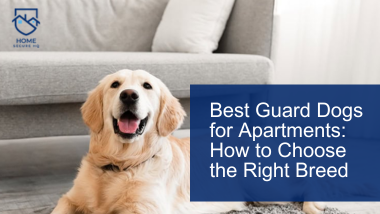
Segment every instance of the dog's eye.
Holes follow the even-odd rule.
[[[111,88],[118,88],[120,85],[121,84],[117,81],[116,81],[111,84]]]
[[[152,87],[149,83],[145,82],[143,85],[144,88],[147,89],[152,89]]]

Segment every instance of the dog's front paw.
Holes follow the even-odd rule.
[[[324,202],[304,202],[303,207],[303,211],[307,214],[319,214],[323,213],[324,210],[326,205],[325,204]]]

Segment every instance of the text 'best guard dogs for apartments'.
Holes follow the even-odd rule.
[[[181,213],[186,214],[226,212],[232,210],[242,210],[246,208],[244,202],[190,202],[190,139],[177,139],[170,134],[181,125],[185,116],[185,112],[177,99],[173,97],[167,87],[159,80],[145,71],[139,70],[121,70],[104,78],[94,90],[90,92],[87,100],[81,108],[83,119],[91,131],[90,145],[88,154],[83,158],[78,174],[70,191],[61,198],[52,214],[72,214],[76,213],[101,214],[158,213],[162,214]],[[318,213],[323,209],[323,204],[314,202],[304,202],[304,211],[311,214]]]

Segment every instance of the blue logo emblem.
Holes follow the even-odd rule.
[[[26,36],[27,36],[33,33],[37,28],[40,23],[37,19],[38,19],[38,9],[36,8],[16,8],[15,11],[15,17],[12,21],[15,25],[16,30],[20,33]]]

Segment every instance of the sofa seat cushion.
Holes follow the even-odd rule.
[[[177,98],[185,98],[190,96],[190,84],[264,84],[268,83],[273,72],[272,62],[267,58],[261,56],[251,55],[225,54],[192,54],[137,52],[0,52],[0,105],[15,105],[83,102],[87,96],[87,92],[94,88],[101,79],[106,75],[122,69],[143,69],[160,78],[170,89]]]

